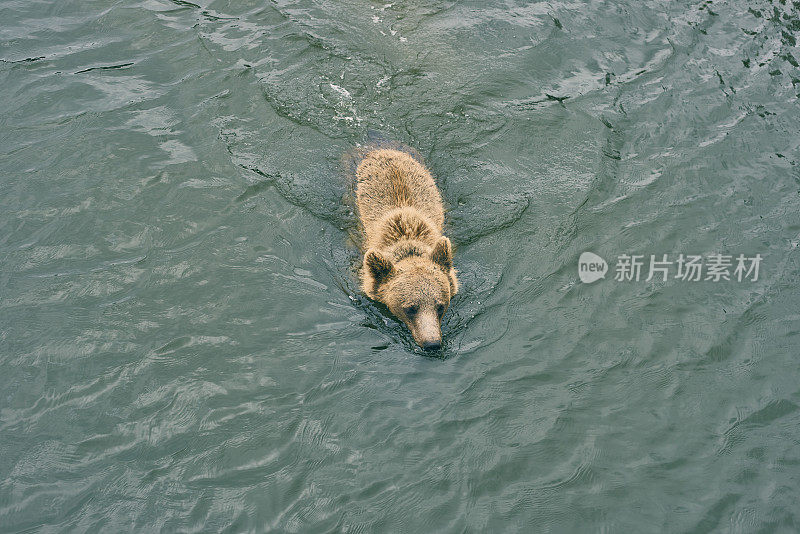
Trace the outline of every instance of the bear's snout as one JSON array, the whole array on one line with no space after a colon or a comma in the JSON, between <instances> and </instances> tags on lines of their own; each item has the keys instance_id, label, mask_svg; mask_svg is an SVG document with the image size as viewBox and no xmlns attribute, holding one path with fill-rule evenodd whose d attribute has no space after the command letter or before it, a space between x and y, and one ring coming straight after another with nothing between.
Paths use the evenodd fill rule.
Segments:
<instances>
[{"instance_id":1,"label":"bear's snout","mask_svg":"<svg viewBox=\"0 0 800 534\"><path fill-rule=\"evenodd\" d=\"M410 324L413 337L419 346L425 350L430 351L440 350L442 340L440 326L438 319L432 311L431 313L422 315L414 324Z\"/></svg>"},{"instance_id":2,"label":"bear's snout","mask_svg":"<svg viewBox=\"0 0 800 534\"><path fill-rule=\"evenodd\" d=\"M441 341L427 341L422 344L422 348L427 351L436 351L440 349L441 347Z\"/></svg>"}]
</instances>

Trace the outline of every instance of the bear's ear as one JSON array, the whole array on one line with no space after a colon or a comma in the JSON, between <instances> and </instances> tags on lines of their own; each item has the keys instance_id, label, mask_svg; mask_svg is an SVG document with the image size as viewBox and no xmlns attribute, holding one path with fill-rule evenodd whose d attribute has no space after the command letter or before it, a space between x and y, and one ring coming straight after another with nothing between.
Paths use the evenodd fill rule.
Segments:
<instances>
[{"instance_id":1,"label":"bear's ear","mask_svg":"<svg viewBox=\"0 0 800 534\"><path fill-rule=\"evenodd\" d=\"M394 273L394 267L391 261L378 251L374 250L370 250L366 253L364 262L375 282L375 289L380 284L388 279Z\"/></svg>"},{"instance_id":2,"label":"bear's ear","mask_svg":"<svg viewBox=\"0 0 800 534\"><path fill-rule=\"evenodd\" d=\"M452 249L450 240L446 237L441 237L434 246L431 256L432 261L438 265L447 273L449 273L452 267Z\"/></svg>"}]
</instances>

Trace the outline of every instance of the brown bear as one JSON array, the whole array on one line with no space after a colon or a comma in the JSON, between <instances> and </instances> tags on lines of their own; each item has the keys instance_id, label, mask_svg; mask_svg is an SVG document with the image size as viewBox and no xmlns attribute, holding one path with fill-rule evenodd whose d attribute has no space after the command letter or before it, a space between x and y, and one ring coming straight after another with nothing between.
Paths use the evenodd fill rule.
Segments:
<instances>
[{"instance_id":1,"label":"brown bear","mask_svg":"<svg viewBox=\"0 0 800 534\"><path fill-rule=\"evenodd\" d=\"M408 326L416 343L426 350L438 350L441 346L441 321L451 299L459 289L452 258L451 241L442 235L444 211L441 195L429 171L410 154L394 149L375 149L367 153L356 169L356 202L365 238L362 247L365 253L361 274L362 286L367 296L386 305L393 314Z\"/></svg>"}]
</instances>

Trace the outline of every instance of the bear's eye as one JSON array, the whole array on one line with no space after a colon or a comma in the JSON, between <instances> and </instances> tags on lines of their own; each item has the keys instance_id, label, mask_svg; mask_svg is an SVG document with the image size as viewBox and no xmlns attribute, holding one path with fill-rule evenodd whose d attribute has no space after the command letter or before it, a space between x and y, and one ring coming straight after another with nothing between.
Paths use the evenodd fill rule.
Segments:
<instances>
[{"instance_id":1,"label":"bear's eye","mask_svg":"<svg viewBox=\"0 0 800 534\"><path fill-rule=\"evenodd\" d=\"M438 317L440 318L443 316L445 309L444 305L440 304L439 303L436 307L436 312Z\"/></svg>"},{"instance_id":2,"label":"bear's eye","mask_svg":"<svg viewBox=\"0 0 800 534\"><path fill-rule=\"evenodd\" d=\"M419 309L418 306L408 306L403 309L404 314L408 317L412 318L417 314Z\"/></svg>"}]
</instances>

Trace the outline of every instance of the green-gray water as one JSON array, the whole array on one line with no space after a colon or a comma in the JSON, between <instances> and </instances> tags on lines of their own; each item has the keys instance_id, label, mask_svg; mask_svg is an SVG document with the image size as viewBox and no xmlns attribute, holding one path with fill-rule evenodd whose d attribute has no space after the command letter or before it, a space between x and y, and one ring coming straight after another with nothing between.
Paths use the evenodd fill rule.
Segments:
<instances>
[{"instance_id":1,"label":"green-gray water","mask_svg":"<svg viewBox=\"0 0 800 534\"><path fill-rule=\"evenodd\" d=\"M2 1L0 11L0 532L216 532L794 532L800 530L800 272L797 253L800 240L800 4L791 0L488 2L416 1ZM359 294L352 267L359 257L348 236L354 226L341 157L375 132L417 148L442 186L462 289L444 318L444 351L434 359L415 349L405 328ZM618 255L762 255L758 280L680 280L614 280ZM589 250L610 262L606 278L589 285L578 280L578 257Z\"/></svg>"}]
</instances>

